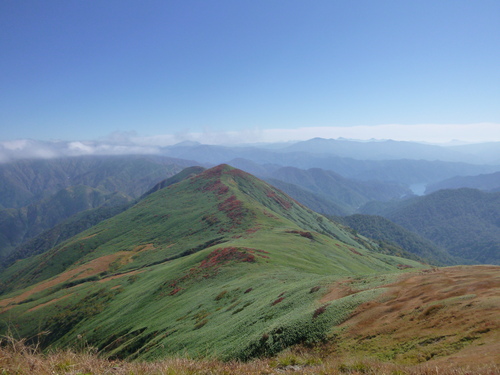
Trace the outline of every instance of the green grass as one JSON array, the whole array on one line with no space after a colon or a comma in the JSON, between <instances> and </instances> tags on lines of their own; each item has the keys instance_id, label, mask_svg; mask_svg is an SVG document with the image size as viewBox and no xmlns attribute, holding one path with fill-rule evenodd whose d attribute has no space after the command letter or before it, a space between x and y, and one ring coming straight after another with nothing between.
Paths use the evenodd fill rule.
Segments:
<instances>
[{"instance_id":1,"label":"green grass","mask_svg":"<svg viewBox=\"0 0 500 375\"><path fill-rule=\"evenodd\" d=\"M19 289L54 277L64 270L85 265L90 261L120 251L131 256L118 258L106 272L83 279L76 277L30 296L30 301L15 304L0 316L6 328L14 326L21 337L33 336L40 331L49 330L44 343L56 347L76 345L82 338L108 355L121 358L157 359L168 354L245 360L255 357L273 355L294 344L318 342L326 338L332 327L342 322L359 304L376 297L377 291L367 290L325 304L318 301L328 288L312 289L349 276L370 277L371 282L385 283L381 274L398 274L401 267L421 267L420 263L373 252L362 246L344 229L302 206L258 179L228 167L218 167L153 193L130 209L88 230L44 254L17 264L2 276L1 281ZM139 272L99 283L111 275L117 276L130 271ZM34 310L29 309L65 296L67 297ZM146 251L137 251L149 244L153 245Z\"/></svg>"}]
</instances>

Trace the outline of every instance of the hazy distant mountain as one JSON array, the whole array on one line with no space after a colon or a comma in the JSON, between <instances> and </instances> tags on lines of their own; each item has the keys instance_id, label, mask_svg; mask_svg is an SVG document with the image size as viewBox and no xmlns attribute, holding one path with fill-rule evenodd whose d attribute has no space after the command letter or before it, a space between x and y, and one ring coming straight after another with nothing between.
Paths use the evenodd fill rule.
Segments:
<instances>
[{"instance_id":1,"label":"hazy distant mountain","mask_svg":"<svg viewBox=\"0 0 500 375\"><path fill-rule=\"evenodd\" d=\"M157 182L182 170L183 168L198 164L195 162L165 157L132 155L133 156L96 156L70 157L55 159L19 160L8 163L0 164L0 207L11 208L19 208L51 195L67 187L78 185L85 185L99 190L105 193L120 191L132 197L138 197Z\"/></svg>"},{"instance_id":2,"label":"hazy distant mountain","mask_svg":"<svg viewBox=\"0 0 500 375\"><path fill-rule=\"evenodd\" d=\"M268 165L273 168L289 166L302 169L319 168L336 172L344 177L362 180L376 180L385 182L402 183L407 185L432 183L456 176L476 175L483 173L492 173L500 170L500 165L482 165L460 162L417 160L413 158L385 160L375 160L341 157L328 153L297 151L292 150L295 145L284 149L276 150L254 147L235 147L200 145L190 145L172 146L164 148L165 154L172 157L195 160L199 163L209 163L213 164L226 163L240 167L252 173L273 178L271 170L263 171ZM417 144L418 148L435 147L447 154L447 148ZM358 146L366 143L350 141ZM396 142L397 146L406 149L401 144Z\"/></svg>"},{"instance_id":3,"label":"hazy distant mountain","mask_svg":"<svg viewBox=\"0 0 500 375\"><path fill-rule=\"evenodd\" d=\"M393 199L398 199L406 195L412 195L409 189L396 184L392 184L375 181L357 181L345 178L335 172L323 170L319 168L315 168L304 170L292 167L284 167L273 172L273 178L297 185L304 188L327 197L332 201L347 208L351 213L361 206L369 201L374 200L386 201Z\"/></svg>"},{"instance_id":4,"label":"hazy distant mountain","mask_svg":"<svg viewBox=\"0 0 500 375\"><path fill-rule=\"evenodd\" d=\"M468 156L469 160L478 163L493 164L500 165L500 142L486 142L488 143L471 144L452 146L451 145L450 149L464 154Z\"/></svg>"},{"instance_id":5,"label":"hazy distant mountain","mask_svg":"<svg viewBox=\"0 0 500 375\"><path fill-rule=\"evenodd\" d=\"M22 243L53 227L64 220L82 211L102 206L119 206L131 201L132 198L123 193L104 193L97 189L82 185L78 185L63 189L52 196L42 199L27 206L20 208L0 209L0 257L6 256L16 247Z\"/></svg>"},{"instance_id":6,"label":"hazy distant mountain","mask_svg":"<svg viewBox=\"0 0 500 375\"><path fill-rule=\"evenodd\" d=\"M429 194L438 190L445 189L454 189L466 187L469 188L473 188L485 191L498 191L500 188L500 172L489 174L483 174L476 176L458 176L442 181L427 186L425 193Z\"/></svg>"},{"instance_id":7,"label":"hazy distant mountain","mask_svg":"<svg viewBox=\"0 0 500 375\"><path fill-rule=\"evenodd\" d=\"M359 141L336 139L315 138L305 141L299 142L284 149L284 151L305 152L319 154L328 154L360 160L385 160L402 159L425 160L434 161L432 160L453 161L466 161L466 155L460 152L444 147L413 142L388 140L374 141Z\"/></svg>"},{"instance_id":8,"label":"hazy distant mountain","mask_svg":"<svg viewBox=\"0 0 500 375\"><path fill-rule=\"evenodd\" d=\"M425 196L409 199L405 201L388 203L376 202L369 203L361 209L362 213L380 215L389 219L411 231L415 232L444 248L453 256L468 259L479 263L500 264L500 193L489 193L474 189L464 188L460 189L441 190Z\"/></svg>"}]
</instances>

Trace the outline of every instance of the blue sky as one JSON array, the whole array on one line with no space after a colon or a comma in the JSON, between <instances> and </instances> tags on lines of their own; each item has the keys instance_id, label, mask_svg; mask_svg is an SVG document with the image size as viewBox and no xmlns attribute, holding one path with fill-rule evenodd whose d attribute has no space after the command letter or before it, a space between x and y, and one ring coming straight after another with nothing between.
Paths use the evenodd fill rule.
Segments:
<instances>
[{"instance_id":1,"label":"blue sky","mask_svg":"<svg viewBox=\"0 0 500 375\"><path fill-rule=\"evenodd\" d=\"M464 140L500 140L500 2L496 0L387 1L383 0L275 1L126 1L74 1L70 0L34 1L3 0L0 4L0 142L27 138L43 140L91 140L125 136L171 143L182 139L245 141L270 141L316 137L395 138L435 141L460 138Z\"/></svg>"}]
</instances>

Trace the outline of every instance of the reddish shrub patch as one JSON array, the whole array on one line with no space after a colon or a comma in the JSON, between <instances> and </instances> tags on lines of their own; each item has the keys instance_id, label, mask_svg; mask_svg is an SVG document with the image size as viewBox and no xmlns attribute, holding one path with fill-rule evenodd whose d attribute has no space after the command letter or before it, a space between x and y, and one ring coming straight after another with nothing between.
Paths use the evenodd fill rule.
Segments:
<instances>
[{"instance_id":1,"label":"reddish shrub patch","mask_svg":"<svg viewBox=\"0 0 500 375\"><path fill-rule=\"evenodd\" d=\"M313 314L313 319L316 319L317 317L325 312L327 307L330 305L328 304L326 304L316 309Z\"/></svg>"},{"instance_id":2,"label":"reddish shrub patch","mask_svg":"<svg viewBox=\"0 0 500 375\"><path fill-rule=\"evenodd\" d=\"M398 269L404 269L413 268L413 267L409 265L399 264L397 266Z\"/></svg>"},{"instance_id":3,"label":"reddish shrub patch","mask_svg":"<svg viewBox=\"0 0 500 375\"><path fill-rule=\"evenodd\" d=\"M175 288L168 294L172 296L176 294L182 290L181 288Z\"/></svg>"},{"instance_id":4,"label":"reddish shrub patch","mask_svg":"<svg viewBox=\"0 0 500 375\"><path fill-rule=\"evenodd\" d=\"M355 249L351 247L349 247L349 250L353 253L357 255L363 256L364 255Z\"/></svg>"},{"instance_id":5,"label":"reddish shrub patch","mask_svg":"<svg viewBox=\"0 0 500 375\"><path fill-rule=\"evenodd\" d=\"M255 256L249 252L253 249L230 247L225 248L220 248L213 251L196 267L191 268L185 275L177 279L165 283L165 285L172 290L166 294L173 296L185 289L186 283L193 280L213 277L218 274L220 267L232 261L245 262L255 262Z\"/></svg>"},{"instance_id":6,"label":"reddish shrub patch","mask_svg":"<svg viewBox=\"0 0 500 375\"><path fill-rule=\"evenodd\" d=\"M316 286L311 288L309 293L313 293L319 291L321 287L320 286Z\"/></svg>"},{"instance_id":7,"label":"reddish shrub patch","mask_svg":"<svg viewBox=\"0 0 500 375\"><path fill-rule=\"evenodd\" d=\"M246 230L247 235L248 234L252 234L258 231L260 228L259 226L255 226L257 227L250 228Z\"/></svg>"},{"instance_id":8,"label":"reddish shrub patch","mask_svg":"<svg viewBox=\"0 0 500 375\"><path fill-rule=\"evenodd\" d=\"M298 234L303 237L313 240L314 239L313 235L309 232L301 231L297 230L293 230L291 231L287 231L287 233L291 233Z\"/></svg>"},{"instance_id":9,"label":"reddish shrub patch","mask_svg":"<svg viewBox=\"0 0 500 375\"><path fill-rule=\"evenodd\" d=\"M292 206L292 204L288 201L283 198L277 194L276 193L276 192L271 190L267 190L266 193L267 197L271 198L276 202L281 205L284 209L289 210Z\"/></svg>"},{"instance_id":10,"label":"reddish shrub patch","mask_svg":"<svg viewBox=\"0 0 500 375\"><path fill-rule=\"evenodd\" d=\"M209 226L212 226L218 223L219 221L219 219L214 215L206 215L202 217L202 221L206 222Z\"/></svg>"},{"instance_id":11,"label":"reddish shrub patch","mask_svg":"<svg viewBox=\"0 0 500 375\"><path fill-rule=\"evenodd\" d=\"M271 306L273 306L283 301L285 297L281 297L277 299L271 303Z\"/></svg>"},{"instance_id":12,"label":"reddish shrub patch","mask_svg":"<svg viewBox=\"0 0 500 375\"><path fill-rule=\"evenodd\" d=\"M206 259L201 262L199 268L217 268L221 265L233 260L244 262L255 262L255 256L248 253L245 248L243 251L239 248L233 247L226 247L228 248L217 249L211 252Z\"/></svg>"},{"instance_id":13,"label":"reddish shrub patch","mask_svg":"<svg viewBox=\"0 0 500 375\"><path fill-rule=\"evenodd\" d=\"M241 224L241 220L244 216L245 210L241 201L237 199L235 195L231 195L231 196L218 205L218 209L223 212L236 224Z\"/></svg>"}]
</instances>

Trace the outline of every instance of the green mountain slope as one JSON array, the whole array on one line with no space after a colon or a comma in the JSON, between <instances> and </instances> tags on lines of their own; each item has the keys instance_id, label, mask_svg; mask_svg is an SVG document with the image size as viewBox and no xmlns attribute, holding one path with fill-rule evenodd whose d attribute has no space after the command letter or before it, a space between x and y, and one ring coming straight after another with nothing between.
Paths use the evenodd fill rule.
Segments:
<instances>
[{"instance_id":1,"label":"green mountain slope","mask_svg":"<svg viewBox=\"0 0 500 375\"><path fill-rule=\"evenodd\" d=\"M86 210L76 214L18 246L7 256L2 259L2 263L7 266L13 263L17 260L22 259L45 252L53 247L95 225L118 214L131 207L136 202L130 202L120 198L123 194L115 193L100 207ZM205 169L201 167L188 167L177 174L160 182L143 195L146 196L157 190L178 182L193 175L200 173ZM44 217L44 215L39 215L39 217Z\"/></svg>"},{"instance_id":2,"label":"green mountain slope","mask_svg":"<svg viewBox=\"0 0 500 375\"><path fill-rule=\"evenodd\" d=\"M348 209L332 201L332 199L320 193L314 193L299 186L276 179L269 178L265 181L278 189L284 192L291 197L312 210L323 215L347 215L349 211Z\"/></svg>"},{"instance_id":3,"label":"green mountain slope","mask_svg":"<svg viewBox=\"0 0 500 375\"><path fill-rule=\"evenodd\" d=\"M378 283L399 273L401 269L423 267L418 262L386 255L368 249L378 245L365 240L366 246L343 228L306 208L271 186L241 171L222 165L152 193L132 207L40 255L19 261L0 274L3 293L0 303L0 316L4 331L13 325L22 337L31 337L41 331L49 332L43 339L43 345L65 346L83 339L112 356L132 358L157 358L171 353L244 359L275 353L290 345L323 339L333 325L340 323L361 303L377 295L379 289L363 290L323 304L320 299L329 284L341 277L359 277L359 282Z\"/></svg>"},{"instance_id":4,"label":"green mountain slope","mask_svg":"<svg viewBox=\"0 0 500 375\"><path fill-rule=\"evenodd\" d=\"M389 243L406 250L410 253L416 255L427 262L434 265L450 265L463 264L464 262L449 255L444 249L440 248L430 241L414 233L387 219L380 216L356 214L343 217L334 217L335 220L353 229L364 236ZM401 254L400 256L409 256Z\"/></svg>"},{"instance_id":5,"label":"green mountain slope","mask_svg":"<svg viewBox=\"0 0 500 375\"><path fill-rule=\"evenodd\" d=\"M159 181L180 171L187 161L169 158L152 156L93 156L55 159L49 160L21 160L0 165L0 257L3 261L17 247L79 212L104 205L108 206L121 205L125 202L139 197Z\"/></svg>"},{"instance_id":6,"label":"green mountain slope","mask_svg":"<svg viewBox=\"0 0 500 375\"><path fill-rule=\"evenodd\" d=\"M467 188L458 189L441 190L426 196L418 197L397 203L386 205L379 203L364 207L363 212L370 214L378 214L391 220L407 229L416 233L444 248L453 256L484 264L500 264L500 193L489 193Z\"/></svg>"},{"instance_id":7,"label":"green mountain slope","mask_svg":"<svg viewBox=\"0 0 500 375\"><path fill-rule=\"evenodd\" d=\"M4 257L8 255L19 245L24 242L53 227L62 221L82 211L95 208L101 206L112 206L121 205L131 201L132 199L124 194L116 193L105 193L101 191L87 186L77 185L60 190L52 196L46 198L22 208L17 209L13 208L0 210L0 257Z\"/></svg>"}]
</instances>

